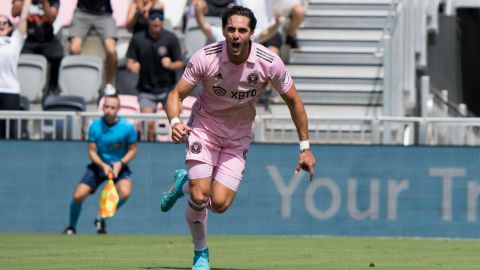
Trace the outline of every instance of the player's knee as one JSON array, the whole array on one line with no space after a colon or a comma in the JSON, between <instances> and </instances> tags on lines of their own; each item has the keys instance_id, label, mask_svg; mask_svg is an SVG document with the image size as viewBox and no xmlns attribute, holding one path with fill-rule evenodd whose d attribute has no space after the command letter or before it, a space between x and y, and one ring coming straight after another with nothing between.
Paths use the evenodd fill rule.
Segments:
<instances>
[{"instance_id":1,"label":"player's knee","mask_svg":"<svg viewBox=\"0 0 480 270\"><path fill-rule=\"evenodd\" d=\"M79 55L81 52L81 47L79 46L70 46L70 54L73 55Z\"/></svg>"},{"instance_id":2,"label":"player's knee","mask_svg":"<svg viewBox=\"0 0 480 270\"><path fill-rule=\"evenodd\" d=\"M120 198L125 200L129 198L131 193L131 190L129 189L118 189L118 193Z\"/></svg>"},{"instance_id":3,"label":"player's knee","mask_svg":"<svg viewBox=\"0 0 480 270\"><path fill-rule=\"evenodd\" d=\"M305 16L305 9L303 5L299 4L293 7L291 12L291 16L294 17L301 19L303 19Z\"/></svg>"},{"instance_id":4,"label":"player's knee","mask_svg":"<svg viewBox=\"0 0 480 270\"><path fill-rule=\"evenodd\" d=\"M77 55L81 53L82 47L82 43L76 39L72 39L69 49L70 50L70 54L75 55Z\"/></svg>"},{"instance_id":5,"label":"player's knee","mask_svg":"<svg viewBox=\"0 0 480 270\"><path fill-rule=\"evenodd\" d=\"M85 194L75 192L73 196L73 201L76 203L81 203L85 200L86 196L87 195L83 195Z\"/></svg>"},{"instance_id":6,"label":"player's knee","mask_svg":"<svg viewBox=\"0 0 480 270\"><path fill-rule=\"evenodd\" d=\"M216 203L212 201L210 207L212 208L213 212L220 214L223 213L228 209L230 205L226 203Z\"/></svg>"},{"instance_id":7,"label":"player's knee","mask_svg":"<svg viewBox=\"0 0 480 270\"><path fill-rule=\"evenodd\" d=\"M112 44L108 43L110 44L106 44L105 49L106 56L110 58L114 59L116 55L116 50L115 43Z\"/></svg>"},{"instance_id":8,"label":"player's knee","mask_svg":"<svg viewBox=\"0 0 480 270\"><path fill-rule=\"evenodd\" d=\"M190 197L190 198L194 203L198 205L202 205L207 204L209 199L209 195L204 193L200 191L196 192L191 190Z\"/></svg>"}]
</instances>

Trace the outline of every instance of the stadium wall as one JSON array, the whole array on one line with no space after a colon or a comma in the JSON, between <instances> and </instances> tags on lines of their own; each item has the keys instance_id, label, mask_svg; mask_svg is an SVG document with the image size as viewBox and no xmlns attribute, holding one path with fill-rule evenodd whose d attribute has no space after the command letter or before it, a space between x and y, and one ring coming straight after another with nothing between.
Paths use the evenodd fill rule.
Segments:
<instances>
[{"instance_id":1,"label":"stadium wall","mask_svg":"<svg viewBox=\"0 0 480 270\"><path fill-rule=\"evenodd\" d=\"M317 157L316 175L313 182L308 183L308 175L303 173L293 174L298 156L298 145L272 144L253 144L248 153L248 161L244 179L234 203L224 215L209 214L209 234L248 234L384 236L480 238L478 227L479 213L478 198L480 194L480 152L478 147L423 147L314 145L312 149ZM67 224L69 203L74 189L83 172L88 161L85 142L13 141L1 141L0 146L0 232L61 232ZM131 198L108 223L108 233L159 234L189 234L184 215L186 202L185 197L168 213L160 213L160 195L170 186L173 170L183 166L184 146L165 143L140 143L138 156L130 164L133 171L134 189ZM85 201L78 226L79 233L94 233L93 220L97 213L99 191Z\"/></svg>"}]
</instances>

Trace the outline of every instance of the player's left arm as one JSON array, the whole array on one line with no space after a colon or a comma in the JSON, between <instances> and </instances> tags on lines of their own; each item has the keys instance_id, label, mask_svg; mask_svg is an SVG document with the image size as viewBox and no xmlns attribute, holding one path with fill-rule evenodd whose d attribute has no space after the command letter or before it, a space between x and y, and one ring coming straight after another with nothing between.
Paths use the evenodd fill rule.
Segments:
<instances>
[{"instance_id":1,"label":"player's left arm","mask_svg":"<svg viewBox=\"0 0 480 270\"><path fill-rule=\"evenodd\" d=\"M138 147L137 143L133 143L128 145L128 150L126 154L124 156L120 161L122 164L128 164L134 157L137 153L138 151Z\"/></svg>"},{"instance_id":2,"label":"player's left arm","mask_svg":"<svg viewBox=\"0 0 480 270\"><path fill-rule=\"evenodd\" d=\"M113 170L115 178L117 178L122 168L123 167L127 165L134 157L137 154L138 150L137 142L138 140L137 133L134 127L130 124L128 124L128 132L125 139L126 139L127 147L128 149L124 156L118 161L113 163Z\"/></svg>"},{"instance_id":3,"label":"player's left arm","mask_svg":"<svg viewBox=\"0 0 480 270\"><path fill-rule=\"evenodd\" d=\"M48 23L54 23L55 19L56 20L58 13L58 3L54 3L56 1L52 1L53 5L49 2L51 2L50 0L43 0L43 4L44 14L45 18Z\"/></svg>"},{"instance_id":4,"label":"player's left arm","mask_svg":"<svg viewBox=\"0 0 480 270\"><path fill-rule=\"evenodd\" d=\"M123 166L126 166L134 157L137 153L138 152L138 148L137 143L133 143L128 145L128 150L126 154L117 162L114 162L113 165L114 168L113 169L114 177L117 178Z\"/></svg>"},{"instance_id":5,"label":"player's left arm","mask_svg":"<svg viewBox=\"0 0 480 270\"><path fill-rule=\"evenodd\" d=\"M290 87L287 92L281 94L281 96L287 105L289 109L292 119L296 127L298 135L300 142L300 149L299 160L295 170L296 173L302 169L310 173L310 181L312 181L314 176L315 157L311 151L308 140L309 140L308 129L308 122L307 115L305 109L304 104L296 89L295 85L292 83Z\"/></svg>"}]
</instances>

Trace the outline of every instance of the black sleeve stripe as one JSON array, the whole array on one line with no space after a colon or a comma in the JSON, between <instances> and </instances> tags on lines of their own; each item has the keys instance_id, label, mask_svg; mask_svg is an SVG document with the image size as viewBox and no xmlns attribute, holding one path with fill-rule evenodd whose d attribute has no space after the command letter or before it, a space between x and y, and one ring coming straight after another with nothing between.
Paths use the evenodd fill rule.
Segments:
<instances>
[{"instance_id":1,"label":"black sleeve stripe","mask_svg":"<svg viewBox=\"0 0 480 270\"><path fill-rule=\"evenodd\" d=\"M209 51L204 54L206 55L216 54L222 52L222 49L221 48L213 51Z\"/></svg>"},{"instance_id":2,"label":"black sleeve stripe","mask_svg":"<svg viewBox=\"0 0 480 270\"><path fill-rule=\"evenodd\" d=\"M272 62L274 60L274 56L271 54L267 52L260 49L257 49L257 55L261 55L265 57L266 58L271 59Z\"/></svg>"},{"instance_id":3,"label":"black sleeve stripe","mask_svg":"<svg viewBox=\"0 0 480 270\"><path fill-rule=\"evenodd\" d=\"M256 56L270 63L274 62L273 61L273 58L269 58L260 54L257 52Z\"/></svg>"},{"instance_id":4,"label":"black sleeve stripe","mask_svg":"<svg viewBox=\"0 0 480 270\"><path fill-rule=\"evenodd\" d=\"M218 45L213 46L205 48L204 49L205 55L215 54L221 52L222 50L222 45L220 44Z\"/></svg>"}]
</instances>

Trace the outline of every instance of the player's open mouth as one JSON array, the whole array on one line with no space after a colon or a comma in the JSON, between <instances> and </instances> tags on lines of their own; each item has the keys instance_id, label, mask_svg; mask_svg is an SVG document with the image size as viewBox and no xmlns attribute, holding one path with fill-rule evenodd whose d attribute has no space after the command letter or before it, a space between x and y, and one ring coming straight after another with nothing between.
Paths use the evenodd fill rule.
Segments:
<instances>
[{"instance_id":1,"label":"player's open mouth","mask_svg":"<svg viewBox=\"0 0 480 270\"><path fill-rule=\"evenodd\" d=\"M236 49L240 48L240 43L232 43L232 47Z\"/></svg>"}]
</instances>

